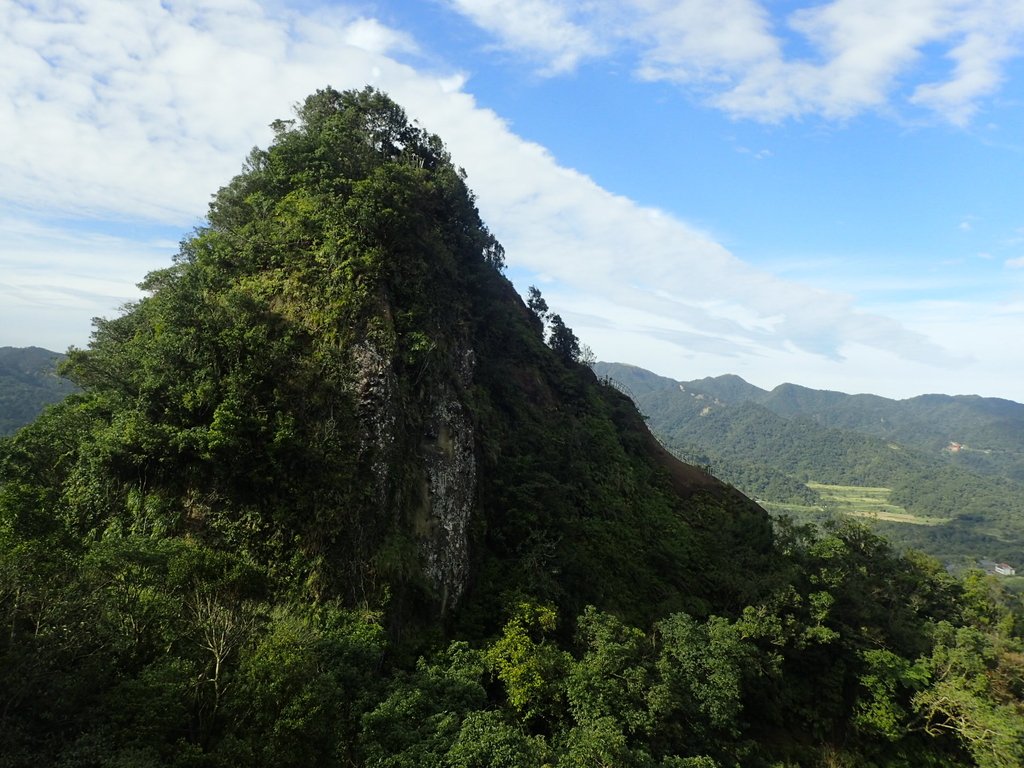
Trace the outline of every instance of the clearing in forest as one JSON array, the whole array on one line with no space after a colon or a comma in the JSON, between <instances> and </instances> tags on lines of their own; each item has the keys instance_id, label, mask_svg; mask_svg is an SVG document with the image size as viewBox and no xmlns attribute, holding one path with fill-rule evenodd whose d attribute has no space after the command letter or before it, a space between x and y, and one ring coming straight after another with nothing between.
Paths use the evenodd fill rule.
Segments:
<instances>
[{"instance_id":1,"label":"clearing in forest","mask_svg":"<svg viewBox=\"0 0 1024 768\"><path fill-rule=\"evenodd\" d=\"M922 525L936 525L948 522L946 518L920 516L908 512L902 507L889 502L891 489L884 487L830 485L808 481L807 486L821 496L826 508L835 512L855 517L867 518L883 521Z\"/></svg>"}]
</instances>

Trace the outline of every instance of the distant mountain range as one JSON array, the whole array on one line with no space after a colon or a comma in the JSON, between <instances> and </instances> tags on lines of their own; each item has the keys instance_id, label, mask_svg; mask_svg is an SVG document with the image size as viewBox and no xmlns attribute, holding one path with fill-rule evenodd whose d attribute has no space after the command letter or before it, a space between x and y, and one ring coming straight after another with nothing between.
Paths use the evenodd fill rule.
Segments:
<instances>
[{"instance_id":1,"label":"distant mountain range","mask_svg":"<svg viewBox=\"0 0 1024 768\"><path fill-rule=\"evenodd\" d=\"M57 365L64 355L37 347L18 348L12 347L0 347L0 436L11 434L21 427L33 421L46 405L60 400L75 389L74 384L56 374Z\"/></svg>"},{"instance_id":2,"label":"distant mountain range","mask_svg":"<svg viewBox=\"0 0 1024 768\"><path fill-rule=\"evenodd\" d=\"M629 365L597 362L594 370L626 390L648 418L652 429L674 453L711 471L774 511L787 513L799 519L820 519L822 514L848 513L863 518L897 542L911 545L946 559L1001 559L1024 565L1024 405L1008 400L970 396L925 395L901 401L867 394L850 395L784 383L769 392L732 375L681 382Z\"/></svg>"}]
</instances>

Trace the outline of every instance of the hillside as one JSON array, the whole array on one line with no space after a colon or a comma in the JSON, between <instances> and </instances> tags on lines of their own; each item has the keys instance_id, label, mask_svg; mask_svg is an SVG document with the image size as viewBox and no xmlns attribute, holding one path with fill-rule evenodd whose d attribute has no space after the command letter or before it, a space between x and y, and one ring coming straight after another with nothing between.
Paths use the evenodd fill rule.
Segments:
<instances>
[{"instance_id":1,"label":"hillside","mask_svg":"<svg viewBox=\"0 0 1024 768\"><path fill-rule=\"evenodd\" d=\"M844 393L811 389L790 383L782 384L769 391L758 388L731 374L687 382L677 382L627 366L616 364L599 364L600 371L635 388L638 394L646 395L659 390L674 389L714 399L731 406L749 403L761 404L776 415L790 419L808 419L822 426L853 431L932 453L955 446L952 457L958 466L1017 480L1024 480L1024 404L1002 399L975 396L928 394L899 401L868 394L849 395Z\"/></svg>"},{"instance_id":2,"label":"hillside","mask_svg":"<svg viewBox=\"0 0 1024 768\"><path fill-rule=\"evenodd\" d=\"M840 393L818 391L783 383L758 401L780 416L809 418L824 426L851 430L929 452L935 452L955 446L955 465L1020 481L1024 479L1024 405L1006 400L973 396L924 395L900 401L869 395L847 395ZM719 382L708 388L714 392Z\"/></svg>"},{"instance_id":3,"label":"hillside","mask_svg":"<svg viewBox=\"0 0 1024 768\"><path fill-rule=\"evenodd\" d=\"M8 435L35 419L46 405L60 400L74 390L74 386L67 380L56 375L56 368L63 355L36 347L20 348L0 347L0 436Z\"/></svg>"},{"instance_id":4,"label":"hillside","mask_svg":"<svg viewBox=\"0 0 1024 768\"><path fill-rule=\"evenodd\" d=\"M1014 766L1024 761L1024 613L1018 600L978 572L957 581L932 560L898 554L861 526L776 526L761 507L699 467L678 461L655 440L631 401L580 362L579 341L557 314L523 302L503 273L503 253L439 138L411 123L399 106L374 89L342 93L329 88L310 95L213 199L206 225L185 239L172 265L146 277L146 296L115 319L98 321L89 348L72 351L63 370L81 388L0 446L0 766L274 766L528 768L609 765L642 768L698 768L853 765Z\"/></svg>"},{"instance_id":5,"label":"hillside","mask_svg":"<svg viewBox=\"0 0 1024 768\"><path fill-rule=\"evenodd\" d=\"M850 499L858 496L854 488L883 488L888 506L840 504L844 511L858 513L895 541L913 546L949 560L995 559L1024 564L1024 488L1019 481L1019 464L1024 452L1024 406L1010 401L967 396L928 395L900 401L869 395L850 395L783 384L768 392L731 375L679 383L626 365L598 363L594 370L629 387L653 429L677 454L712 466L715 473L773 508L813 520L815 507L836 507L836 490L823 499L814 484L847 488Z\"/></svg>"}]
</instances>

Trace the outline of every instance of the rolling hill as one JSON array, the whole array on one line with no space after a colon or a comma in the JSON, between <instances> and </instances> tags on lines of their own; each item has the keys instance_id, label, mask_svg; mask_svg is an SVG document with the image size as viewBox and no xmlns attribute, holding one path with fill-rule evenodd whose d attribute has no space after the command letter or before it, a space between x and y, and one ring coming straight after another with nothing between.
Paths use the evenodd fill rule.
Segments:
<instances>
[{"instance_id":1,"label":"rolling hill","mask_svg":"<svg viewBox=\"0 0 1024 768\"><path fill-rule=\"evenodd\" d=\"M1024 486L1020 483L1024 454L1024 405L1005 400L967 396L926 395L899 401L872 395L851 395L784 384L768 392L732 375L678 382L629 365L598 363L594 370L626 387L648 419L653 431L677 454L703 465L774 510L813 520L823 511L840 511L861 517L896 542L913 546L949 561L995 559L1024 564ZM883 488L870 503L855 489Z\"/></svg>"},{"instance_id":2,"label":"rolling hill","mask_svg":"<svg viewBox=\"0 0 1024 768\"><path fill-rule=\"evenodd\" d=\"M34 419L46 405L59 401L76 389L72 383L56 374L56 366L64 355L36 347L19 348L11 347L0 347L0 436L11 434Z\"/></svg>"}]
</instances>

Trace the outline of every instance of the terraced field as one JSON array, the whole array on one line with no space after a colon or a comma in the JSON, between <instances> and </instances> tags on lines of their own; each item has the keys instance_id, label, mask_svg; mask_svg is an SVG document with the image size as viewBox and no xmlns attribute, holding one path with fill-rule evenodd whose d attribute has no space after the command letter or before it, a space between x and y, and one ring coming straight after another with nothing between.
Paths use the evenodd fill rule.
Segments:
<instances>
[{"instance_id":1,"label":"terraced field","mask_svg":"<svg viewBox=\"0 0 1024 768\"><path fill-rule=\"evenodd\" d=\"M761 502L770 512L793 515L801 518L826 513L832 513L873 520L918 525L937 525L949 522L946 518L920 516L908 512L904 508L889 501L891 489L884 487L831 485L813 482L808 482L808 487L818 493L824 503L820 506Z\"/></svg>"}]
</instances>

